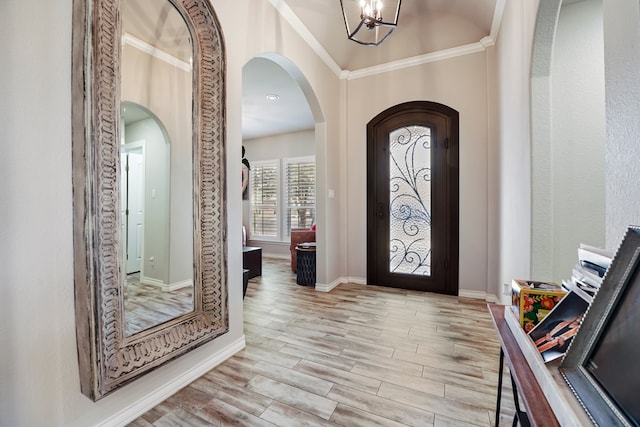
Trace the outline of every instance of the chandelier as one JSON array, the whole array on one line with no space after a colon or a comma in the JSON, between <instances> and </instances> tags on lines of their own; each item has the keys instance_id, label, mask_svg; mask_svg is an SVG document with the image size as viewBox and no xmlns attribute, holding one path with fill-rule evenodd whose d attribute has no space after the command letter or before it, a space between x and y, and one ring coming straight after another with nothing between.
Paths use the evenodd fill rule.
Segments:
<instances>
[{"instance_id":1,"label":"chandelier","mask_svg":"<svg viewBox=\"0 0 640 427\"><path fill-rule=\"evenodd\" d=\"M393 31L397 26L401 3L402 0L387 0L388 3L393 3L395 10L392 21L385 21L383 14L383 4L381 0L340 0L347 35L350 40L363 45L376 46L382 43ZM390 16L393 9L385 8L385 16Z\"/></svg>"}]
</instances>

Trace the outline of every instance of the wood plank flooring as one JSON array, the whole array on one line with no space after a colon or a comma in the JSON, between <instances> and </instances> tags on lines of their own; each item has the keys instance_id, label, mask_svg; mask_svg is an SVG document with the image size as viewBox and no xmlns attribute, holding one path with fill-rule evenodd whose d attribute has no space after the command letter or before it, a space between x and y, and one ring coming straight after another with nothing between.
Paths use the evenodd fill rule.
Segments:
<instances>
[{"instance_id":1,"label":"wood plank flooring","mask_svg":"<svg viewBox=\"0 0 640 427\"><path fill-rule=\"evenodd\" d=\"M129 336L177 317L183 314L193 311L193 285L170 291L164 291L155 286L139 282L141 276L137 273L127 276L124 289L125 319L125 334Z\"/></svg>"},{"instance_id":2,"label":"wood plank flooring","mask_svg":"<svg viewBox=\"0 0 640 427\"><path fill-rule=\"evenodd\" d=\"M485 302L476 300L388 288L350 284L343 284L329 293L316 292L313 288L296 285L287 261L264 258L263 276L251 280L244 302L247 348L231 358L134 421L129 426L449 426L494 426L499 345ZM510 388L504 387L500 425L510 425L514 407ZM511 383L505 375L505 385Z\"/></svg>"}]
</instances>

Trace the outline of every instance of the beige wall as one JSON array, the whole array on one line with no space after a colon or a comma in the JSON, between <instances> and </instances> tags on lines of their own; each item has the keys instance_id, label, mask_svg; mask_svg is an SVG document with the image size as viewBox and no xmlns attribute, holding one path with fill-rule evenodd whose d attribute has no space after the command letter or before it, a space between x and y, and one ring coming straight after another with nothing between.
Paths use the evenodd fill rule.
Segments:
<instances>
[{"instance_id":1,"label":"beige wall","mask_svg":"<svg viewBox=\"0 0 640 427\"><path fill-rule=\"evenodd\" d=\"M0 426L80 426L122 422L155 402L153 393L171 393L180 381L242 341L241 239L228 239L230 332L164 366L97 402L93 402L80 393L75 333L73 278L71 157L71 0L26 2L9 0L0 5L0 53L6 66L0 67L0 109L4 118L0 133L1 144L0 227L0 341L3 349L0 353ZM267 2L217 0L212 3L222 24L227 52L227 167L229 176L240 176L241 126L241 67L254 55L264 52L281 52L298 65L312 87L328 125L321 137L338 142L339 80L277 16ZM241 197L236 180L228 180L228 234L240 234L241 222ZM327 158L334 161L336 148L321 148L322 168L319 172L324 182L336 189L341 175L326 167ZM319 277L338 277L339 249L328 250ZM326 224L338 223L334 207L325 203L321 210ZM330 233L338 236L339 230L331 229Z\"/></svg>"},{"instance_id":2,"label":"beige wall","mask_svg":"<svg viewBox=\"0 0 640 427\"><path fill-rule=\"evenodd\" d=\"M598 247L604 247L605 241L605 126L604 61L602 0L583 0L577 3L562 5L554 47L552 70L552 139L553 173L553 250L552 275L543 279L559 281L570 277L572 269L577 261L577 248L581 242Z\"/></svg>"},{"instance_id":3,"label":"beige wall","mask_svg":"<svg viewBox=\"0 0 640 427\"><path fill-rule=\"evenodd\" d=\"M606 131L605 159L606 192L606 248L612 251L616 250L628 225L640 225L640 142L640 44L640 3L635 0L603 0L605 54Z\"/></svg>"},{"instance_id":4,"label":"beige wall","mask_svg":"<svg viewBox=\"0 0 640 427\"><path fill-rule=\"evenodd\" d=\"M459 285L460 289L484 298L487 287L487 242L488 143L487 57L485 51L373 76L349 80L347 84L347 111L345 119L347 123L347 189L348 193L347 216L348 231L347 246L347 277L363 280L366 276L366 251L362 249L366 242L366 124L377 115L390 107L407 101L422 100L438 102L459 111L460 125L460 265Z\"/></svg>"},{"instance_id":5,"label":"beige wall","mask_svg":"<svg viewBox=\"0 0 640 427\"><path fill-rule=\"evenodd\" d=\"M315 135L313 130L294 132L247 140L243 141L246 151L246 157L251 161L262 161L282 158L311 156L315 155Z\"/></svg>"},{"instance_id":6,"label":"beige wall","mask_svg":"<svg viewBox=\"0 0 640 427\"><path fill-rule=\"evenodd\" d=\"M557 0L544 0L537 18L538 25L534 38L532 65L532 126L531 154L532 170L532 232L531 279L560 281L569 277L577 260L576 248L582 243L603 247L605 238L605 117L603 29L602 0L586 0L561 5Z\"/></svg>"},{"instance_id":7,"label":"beige wall","mask_svg":"<svg viewBox=\"0 0 640 427\"><path fill-rule=\"evenodd\" d=\"M0 336L0 424L15 426L87 426L136 415L141 409L156 402L148 398L159 391L169 393L175 382L242 339L241 239L229 239L230 333L168 364L94 404L80 393L76 349L73 292L71 153L71 0L25 2L18 0L4 0L0 7L0 53L4 66L0 68L0 145ZM481 104L493 96L484 92L487 65L483 53L447 60L440 64L429 64L393 73L348 82L339 80L276 13L267 2L213 0L223 28L228 56L227 102L228 176L240 177L241 117L241 68L251 57L264 52L277 52L292 60L305 78L315 98L313 108L319 123L316 129L316 158L318 162L318 223L327 228L320 234L319 279L327 283L347 274L362 278L366 264L359 254L364 243L364 174L361 166L366 122L378 112L402 101L421 98L443 103L460 111L463 179L461 186L462 211L479 211L478 219L465 212L461 230L462 243L461 264L471 263L461 275L461 288L500 293L500 284L514 277L528 277L530 257L529 85L528 81L531 40L538 2L506 2L505 18L495 50L498 81L496 120L492 120L493 107ZM628 222L638 222L639 140L640 59L639 6L636 0L604 0L607 107L607 247L615 247ZM229 235L240 234L242 203L236 180L229 180L228 189ZM486 193L496 190L472 179L496 181L487 170L490 163L499 169L498 221L487 217ZM500 223L497 260L483 253L482 246L487 245L486 225ZM368 81L382 89L371 101L355 97ZM487 266L499 270L499 283L485 282ZM497 141L486 141L494 125ZM327 189L335 189L336 199L327 199ZM497 162L487 155L487 149L498 154ZM413 85L394 84L400 79Z\"/></svg>"},{"instance_id":8,"label":"beige wall","mask_svg":"<svg viewBox=\"0 0 640 427\"><path fill-rule=\"evenodd\" d=\"M507 2L503 23L496 46L499 82L498 117L500 156L500 210L499 281L496 285L497 289L515 277L531 277L531 233L544 233L544 230L532 229L531 212L531 188L529 114L529 78L531 46L538 6L555 7L559 0L537 0L529 3ZM628 225L640 223L640 195L638 191L640 180L640 167L636 159L640 156L640 121L636 120L640 113L640 28L638 24L640 17L640 5L634 0L603 0L606 134L605 139L605 249L615 251ZM545 133L550 138L551 122L533 128L532 133ZM536 76L531 83L536 86L541 83ZM553 239L557 237L550 234L544 238ZM534 97L532 104L541 101Z\"/></svg>"},{"instance_id":9,"label":"beige wall","mask_svg":"<svg viewBox=\"0 0 640 427\"><path fill-rule=\"evenodd\" d=\"M169 206L170 142L154 118L150 117L124 127L125 144L132 144L144 150L144 197L143 250L141 268L141 277L143 281L150 278L156 283L170 284L169 275L169 260L170 256L169 247ZM152 264L147 264L151 256L156 261ZM127 208L123 200L121 209ZM192 279L192 274L182 279ZM123 214L120 221L127 221ZM145 143L141 147L137 144L141 142ZM155 192L155 197L151 197L151 192ZM187 249L183 247L183 252ZM192 260L189 264L193 265Z\"/></svg>"},{"instance_id":10,"label":"beige wall","mask_svg":"<svg viewBox=\"0 0 640 427\"><path fill-rule=\"evenodd\" d=\"M489 289L493 288L496 295L500 296L505 304L511 299L502 295L502 285L511 283L512 278L529 278L530 270L531 219L531 188L529 110L529 83L531 44L538 2L507 2L505 7L503 22L496 45L496 63L498 83L497 98L497 130L498 160L496 165L499 175L497 192L499 229L496 234L499 240L497 262L494 267L498 273L496 282L489 283Z\"/></svg>"}]
</instances>

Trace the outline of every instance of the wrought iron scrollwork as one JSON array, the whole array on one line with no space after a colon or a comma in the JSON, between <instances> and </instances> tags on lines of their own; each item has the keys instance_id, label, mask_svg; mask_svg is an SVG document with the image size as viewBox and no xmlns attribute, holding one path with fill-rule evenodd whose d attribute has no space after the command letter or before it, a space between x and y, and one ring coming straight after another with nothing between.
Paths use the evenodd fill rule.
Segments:
<instances>
[{"instance_id":1,"label":"wrought iron scrollwork","mask_svg":"<svg viewBox=\"0 0 640 427\"><path fill-rule=\"evenodd\" d=\"M389 208L390 220L390 272L420 275L430 275L431 271L431 134L431 128L420 126L398 128L390 134L390 203Z\"/></svg>"}]
</instances>

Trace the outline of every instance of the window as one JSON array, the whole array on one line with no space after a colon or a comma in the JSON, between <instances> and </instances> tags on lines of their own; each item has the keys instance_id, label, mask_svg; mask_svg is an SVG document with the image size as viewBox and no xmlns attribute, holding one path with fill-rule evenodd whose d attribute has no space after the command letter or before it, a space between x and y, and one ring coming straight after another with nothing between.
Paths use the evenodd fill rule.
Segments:
<instances>
[{"instance_id":1,"label":"window","mask_svg":"<svg viewBox=\"0 0 640 427\"><path fill-rule=\"evenodd\" d=\"M253 162L251 173L251 233L257 237L275 239L279 237L278 222L278 213L279 161L270 161L268 162Z\"/></svg>"},{"instance_id":2,"label":"window","mask_svg":"<svg viewBox=\"0 0 640 427\"><path fill-rule=\"evenodd\" d=\"M289 158L258 162L252 162L251 177L251 231L253 239L284 241L289 240L291 228L310 228L315 222L315 157Z\"/></svg>"},{"instance_id":3,"label":"window","mask_svg":"<svg viewBox=\"0 0 640 427\"><path fill-rule=\"evenodd\" d=\"M290 236L290 232L291 228L310 228L315 222L315 158L299 158L297 159L284 159L284 170L286 186L286 237Z\"/></svg>"}]
</instances>

